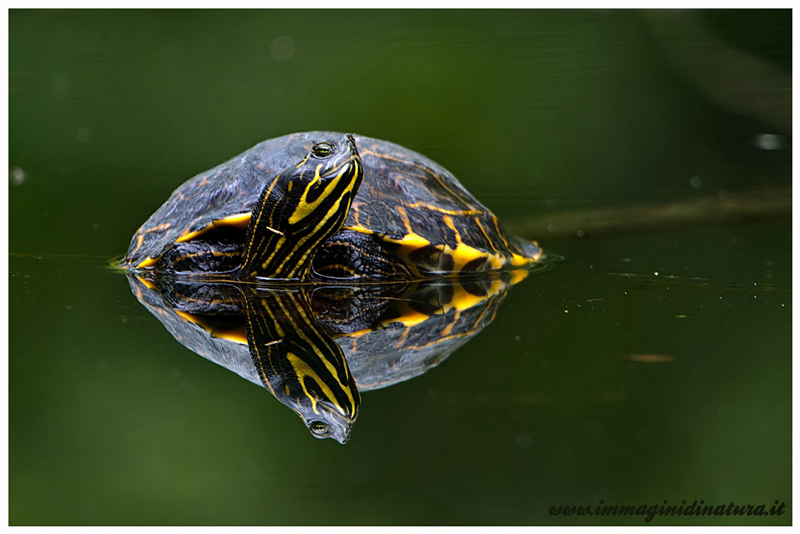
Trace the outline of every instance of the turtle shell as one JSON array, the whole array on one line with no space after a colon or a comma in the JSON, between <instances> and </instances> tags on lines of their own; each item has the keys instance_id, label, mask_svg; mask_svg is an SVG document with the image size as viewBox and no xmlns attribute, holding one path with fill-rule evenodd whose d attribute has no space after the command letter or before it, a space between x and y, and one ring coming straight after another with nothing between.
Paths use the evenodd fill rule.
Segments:
<instances>
[{"instance_id":1,"label":"turtle shell","mask_svg":"<svg viewBox=\"0 0 800 534\"><path fill-rule=\"evenodd\" d=\"M393 143L361 136L354 136L364 169L364 178L346 219L343 230L375 235L385 248L410 264L418 266L411 272L422 275L440 272L483 271L521 267L536 261L541 254L536 244L509 235L494 215L468 192L451 173L427 157ZM344 134L329 132L304 132L267 140L234 158L185 182L169 198L134 234L123 264L126 268L149 267L173 244L200 234L218 221L247 228L249 216L263 189L278 173L302 160L315 143L338 138Z\"/></svg>"},{"instance_id":2,"label":"turtle shell","mask_svg":"<svg viewBox=\"0 0 800 534\"><path fill-rule=\"evenodd\" d=\"M292 402L282 391L297 369L336 369L328 378L307 373L302 382L310 392L340 390L333 376L352 377L359 392L384 388L415 377L438 365L491 322L510 287L527 276L526 269L463 280L446 279L400 284L382 284L320 288L255 287L251 284L183 282L160 279L157 283L130 272L128 278L134 295L166 328L183 345L199 355L232 371L249 381L267 388L273 395L308 421L316 417L299 402ZM354 393L355 406L338 414L332 409L328 420L335 431L328 436L345 443L358 412L358 393ZM327 364L320 366L314 363L329 354L321 341L302 354L290 340L296 330L305 338L323 338L339 347L345 361L328 360ZM294 347L284 355L278 350L270 356L268 365L263 364L260 347ZM252 330L262 323L276 338L259 336ZM284 365L291 358L300 358L307 363L301 366ZM309 377L326 386L311 387Z\"/></svg>"},{"instance_id":3,"label":"turtle shell","mask_svg":"<svg viewBox=\"0 0 800 534\"><path fill-rule=\"evenodd\" d=\"M511 286L525 278L525 271L517 271L506 277L481 278L476 284L480 290L452 281L443 281L424 286L403 286L396 288L387 285L342 287L344 307L333 304L328 294L321 303L319 294L309 298L315 313L315 318L343 349L348 363L361 391L385 388L420 375L440 363L491 322ZM206 309L192 310L185 301L168 294L170 289L132 274L127 276L133 294L167 329L179 342L194 352L234 372L254 384L263 385L247 349L247 336L242 332L246 319L239 319L236 326L228 329L203 325L194 317L206 316L233 317L243 314L243 305L219 295L236 286L199 283L193 285L194 298L216 299L212 314L208 309L208 301L202 302ZM366 302L372 303L367 315L376 315L375 301L398 305L390 311L383 310L379 321L372 318L366 322L360 315ZM277 293L282 289L260 288L261 294L269 297L271 291ZM437 305L427 309L424 302L436 299ZM425 292L437 295L434 299L421 297Z\"/></svg>"}]
</instances>

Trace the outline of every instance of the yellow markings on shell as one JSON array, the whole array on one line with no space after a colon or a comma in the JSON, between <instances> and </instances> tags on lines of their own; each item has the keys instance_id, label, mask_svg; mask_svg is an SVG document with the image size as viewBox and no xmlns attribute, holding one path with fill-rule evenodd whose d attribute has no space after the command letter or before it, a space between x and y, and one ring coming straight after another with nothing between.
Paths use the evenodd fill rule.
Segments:
<instances>
[{"instance_id":1,"label":"yellow markings on shell","mask_svg":"<svg viewBox=\"0 0 800 534\"><path fill-rule=\"evenodd\" d=\"M518 269L511 272L511 278L510 283L512 286L516 284L525 279L528 275L528 271L524 269Z\"/></svg>"},{"instance_id":2,"label":"yellow markings on shell","mask_svg":"<svg viewBox=\"0 0 800 534\"><path fill-rule=\"evenodd\" d=\"M461 313L490 299L506 291L508 287L521 280L528 274L526 270L513 271L511 282L499 277L492 280L484 296L479 296L471 293L460 284L453 284L454 293L448 302L443 302L433 315L443 315L455 311L451 324L443 330L441 336L449 336ZM390 325L399 323L407 327L412 327L425 321L431 316L415 310L407 305L402 314L394 319L382 322L381 326L386 327ZM356 336L363 333L370 333L371 329L357 332L351 335ZM453 334L457 337L462 334Z\"/></svg>"},{"instance_id":3,"label":"yellow markings on shell","mask_svg":"<svg viewBox=\"0 0 800 534\"><path fill-rule=\"evenodd\" d=\"M494 252L498 252L496 248L493 241L488 234L482 224L479 217L474 217L474 221L483 234L486 239L486 241L492 248Z\"/></svg>"},{"instance_id":4,"label":"yellow markings on shell","mask_svg":"<svg viewBox=\"0 0 800 534\"><path fill-rule=\"evenodd\" d=\"M149 229L142 231L143 234L147 233L164 231L165 230L169 229L171 225L167 222Z\"/></svg>"},{"instance_id":5,"label":"yellow markings on shell","mask_svg":"<svg viewBox=\"0 0 800 534\"><path fill-rule=\"evenodd\" d=\"M492 214L491 218L494 224L497 236L505 245L508 250L512 249L511 245L507 241L504 236L504 232L501 230L499 220Z\"/></svg>"},{"instance_id":6,"label":"yellow markings on shell","mask_svg":"<svg viewBox=\"0 0 800 534\"><path fill-rule=\"evenodd\" d=\"M491 285L484 296L478 296L469 292L461 286L456 287L450 302L445 305L445 310L448 311L454 309L460 312L471 308L492 297L501 292L505 287L501 279L497 279L492 281Z\"/></svg>"},{"instance_id":7,"label":"yellow markings on shell","mask_svg":"<svg viewBox=\"0 0 800 534\"><path fill-rule=\"evenodd\" d=\"M441 335L444 336L448 336L451 334L453 327L457 324L459 317L460 319L461 310L456 310L456 312L450 323L442 332Z\"/></svg>"},{"instance_id":8,"label":"yellow markings on shell","mask_svg":"<svg viewBox=\"0 0 800 534\"><path fill-rule=\"evenodd\" d=\"M198 324L198 321L194 315L179 310L175 310L175 313L182 319L186 322L189 322L194 324Z\"/></svg>"},{"instance_id":9,"label":"yellow markings on shell","mask_svg":"<svg viewBox=\"0 0 800 534\"><path fill-rule=\"evenodd\" d=\"M422 202L415 202L417 203L407 204L407 207L412 208L422 208L450 215L464 216L475 215L479 215L484 213L484 210L473 209L467 210L452 210L436 206Z\"/></svg>"},{"instance_id":10,"label":"yellow markings on shell","mask_svg":"<svg viewBox=\"0 0 800 534\"><path fill-rule=\"evenodd\" d=\"M201 318L192 314L178 310L174 310L177 315L183 320L196 325L204 330L213 338L227 340L242 345L248 345L247 335L243 328L236 328L228 330L218 330L211 326Z\"/></svg>"},{"instance_id":11,"label":"yellow markings on shell","mask_svg":"<svg viewBox=\"0 0 800 534\"><path fill-rule=\"evenodd\" d=\"M357 232L369 235L372 235L376 233L374 231L360 225L353 225L351 226L344 226L343 225L342 230L348 230Z\"/></svg>"},{"instance_id":12,"label":"yellow markings on shell","mask_svg":"<svg viewBox=\"0 0 800 534\"><path fill-rule=\"evenodd\" d=\"M512 266L516 267L520 267L528 264L535 260L520 255L512 252L512 254L510 262Z\"/></svg>"},{"instance_id":13,"label":"yellow markings on shell","mask_svg":"<svg viewBox=\"0 0 800 534\"><path fill-rule=\"evenodd\" d=\"M234 226L245 229L248 227L251 219L251 213L247 212L229 216L215 221L217 226L221 225L226 226Z\"/></svg>"},{"instance_id":14,"label":"yellow markings on shell","mask_svg":"<svg viewBox=\"0 0 800 534\"><path fill-rule=\"evenodd\" d=\"M157 258L152 258L148 257L137 265L136 268L139 269L148 269L152 267L156 264L157 260Z\"/></svg>"},{"instance_id":15,"label":"yellow markings on shell","mask_svg":"<svg viewBox=\"0 0 800 534\"><path fill-rule=\"evenodd\" d=\"M491 270L499 270L503 268L508 261L503 255L497 254L491 254L463 243L458 243L455 248L445 245L436 245L435 247L444 254L448 254L454 259L453 274L457 274L470 262L479 258L485 258L491 263ZM410 254L418 249L431 245L431 242L423 237L411 231L410 233L398 239L387 237L382 238L384 241L397 244L401 246L399 254L407 260ZM406 263L413 263L409 261Z\"/></svg>"},{"instance_id":16,"label":"yellow markings on shell","mask_svg":"<svg viewBox=\"0 0 800 534\"><path fill-rule=\"evenodd\" d=\"M157 290L157 285L152 281L148 279L144 278L140 276L137 276L137 279L146 287L151 290Z\"/></svg>"},{"instance_id":17,"label":"yellow markings on shell","mask_svg":"<svg viewBox=\"0 0 800 534\"><path fill-rule=\"evenodd\" d=\"M469 262L484 257L491 263L493 269L501 269L506 262L506 258L502 255L481 250L468 245L464 244L459 233L454 224L452 217L448 216L443 216L444 223L454 232L457 243L455 249L447 245L442 245L442 251L451 255L454 261L454 270L458 272L462 270Z\"/></svg>"},{"instance_id":18,"label":"yellow markings on shell","mask_svg":"<svg viewBox=\"0 0 800 534\"><path fill-rule=\"evenodd\" d=\"M176 243L185 242L193 239L207 232L211 224L199 230L195 231L186 230L176 239Z\"/></svg>"},{"instance_id":19,"label":"yellow markings on shell","mask_svg":"<svg viewBox=\"0 0 800 534\"><path fill-rule=\"evenodd\" d=\"M509 266L514 267L519 267L529 263L533 260L514 253L509 256L495 250L491 252L479 249L464 243L452 217L446 214L441 220L455 233L456 246L452 247L446 244L434 245L440 252L451 256L454 263L452 271L447 271L453 275L458 275L468 263L483 257L489 262L490 268L482 270L501 270ZM416 233L411 228L410 221L404 208L398 205L397 209L401 216L406 230L406 235L399 238L394 238L386 236L382 237L383 241L400 245L399 255L414 268L421 267L427 271L427 266L414 265L409 259L411 253L418 249L432 245L431 241ZM367 234L372 234L375 232L360 226L355 225L343 228ZM483 227L479 225L488 242L492 242ZM414 274L423 274L419 272Z\"/></svg>"},{"instance_id":20,"label":"yellow markings on shell","mask_svg":"<svg viewBox=\"0 0 800 534\"><path fill-rule=\"evenodd\" d=\"M248 340L245 332L238 330L232 330L230 331L216 332L212 332L212 337L226 340L234 342L241 345L248 345Z\"/></svg>"},{"instance_id":21,"label":"yellow markings on shell","mask_svg":"<svg viewBox=\"0 0 800 534\"><path fill-rule=\"evenodd\" d=\"M503 268L506 262L506 258L502 255L489 253L459 242L459 244L453 249L446 245L444 247L445 251L451 254L455 263L455 270L460 271L469 262L479 258L486 258L490 263L493 270L499 270Z\"/></svg>"},{"instance_id":22,"label":"yellow markings on shell","mask_svg":"<svg viewBox=\"0 0 800 534\"><path fill-rule=\"evenodd\" d=\"M405 346L407 338L411 329L405 329L395 345L395 347L401 347Z\"/></svg>"},{"instance_id":23,"label":"yellow markings on shell","mask_svg":"<svg viewBox=\"0 0 800 534\"><path fill-rule=\"evenodd\" d=\"M486 300L486 296L477 296L463 290L459 290L453 297L448 307L457 309L458 310L465 310L477 305Z\"/></svg>"},{"instance_id":24,"label":"yellow markings on shell","mask_svg":"<svg viewBox=\"0 0 800 534\"><path fill-rule=\"evenodd\" d=\"M402 206L397 206L397 210L400 214L404 224L407 234L413 234L410 224L410 220L405 210Z\"/></svg>"},{"instance_id":25,"label":"yellow markings on shell","mask_svg":"<svg viewBox=\"0 0 800 534\"><path fill-rule=\"evenodd\" d=\"M358 340L359 337L365 335L375 332L375 327L369 327L363 329L352 332L346 334L346 337L352 338L353 348L356 349ZM391 323L387 323L382 326L384 326ZM358 350L355 351L358 352Z\"/></svg>"},{"instance_id":26,"label":"yellow markings on shell","mask_svg":"<svg viewBox=\"0 0 800 534\"><path fill-rule=\"evenodd\" d=\"M443 216L443 219L446 225L454 232L456 239L457 243L462 243L462 240L460 234L456 228L453 221L452 217L448 216Z\"/></svg>"},{"instance_id":27,"label":"yellow markings on shell","mask_svg":"<svg viewBox=\"0 0 800 534\"><path fill-rule=\"evenodd\" d=\"M404 314L389 321L385 321L380 324L384 327L388 326L391 324L401 323L404 327L412 327L429 319L429 315L413 310L409 308Z\"/></svg>"},{"instance_id":28,"label":"yellow markings on shell","mask_svg":"<svg viewBox=\"0 0 800 534\"><path fill-rule=\"evenodd\" d=\"M142 244L144 239L144 235L143 234L139 234L137 238L137 243L136 247L133 252L134 254L137 250L138 251Z\"/></svg>"},{"instance_id":29,"label":"yellow markings on shell","mask_svg":"<svg viewBox=\"0 0 800 534\"><path fill-rule=\"evenodd\" d=\"M371 155L381 159L383 159L405 163L405 161L385 154L381 154L370 150L365 148L361 148L360 153L362 157L365 155Z\"/></svg>"},{"instance_id":30,"label":"yellow markings on shell","mask_svg":"<svg viewBox=\"0 0 800 534\"><path fill-rule=\"evenodd\" d=\"M233 215L219 219L212 220L211 223L200 229L195 231L186 230L176 239L176 243L185 242L196 238L216 228L223 227L235 227L245 229L248 227L251 219L251 213L247 212Z\"/></svg>"},{"instance_id":31,"label":"yellow markings on shell","mask_svg":"<svg viewBox=\"0 0 800 534\"><path fill-rule=\"evenodd\" d=\"M401 245L404 251L409 252L429 245L432 243L423 237L409 230L409 233L398 239L389 237L387 236L382 239L384 241Z\"/></svg>"}]
</instances>

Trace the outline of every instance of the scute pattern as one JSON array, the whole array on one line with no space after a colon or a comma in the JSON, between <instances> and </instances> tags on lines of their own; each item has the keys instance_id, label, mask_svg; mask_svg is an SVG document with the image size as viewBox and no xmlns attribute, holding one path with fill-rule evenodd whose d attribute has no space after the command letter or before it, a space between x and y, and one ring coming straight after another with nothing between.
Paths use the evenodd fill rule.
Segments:
<instances>
[{"instance_id":1,"label":"scute pattern","mask_svg":"<svg viewBox=\"0 0 800 534\"><path fill-rule=\"evenodd\" d=\"M510 236L494 215L470 194L451 173L427 157L392 143L354 135L364 168L364 178L342 229L371 235L386 249L408 265L411 277L423 277L516 268L535 262L541 254L536 244ZM216 220L251 211L265 185L286 167L297 164L316 142L340 138L342 134L330 132L305 132L265 141L229 161L196 176L180 186L134 235L123 263L126 268L151 267L164 252L183 236L199 231Z\"/></svg>"}]
</instances>

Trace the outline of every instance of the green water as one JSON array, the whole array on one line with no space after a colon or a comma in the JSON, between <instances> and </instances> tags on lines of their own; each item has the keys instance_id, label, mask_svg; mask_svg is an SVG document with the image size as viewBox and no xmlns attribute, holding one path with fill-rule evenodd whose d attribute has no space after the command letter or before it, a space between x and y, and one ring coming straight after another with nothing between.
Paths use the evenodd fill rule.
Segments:
<instances>
[{"instance_id":1,"label":"green water","mask_svg":"<svg viewBox=\"0 0 800 534\"><path fill-rule=\"evenodd\" d=\"M311 129L349 131L401 143L442 163L503 220L583 208L669 200L791 181L791 132L785 124L781 81L791 80L791 17L788 11L689 13L706 28L701 47L696 33L667 34L670 13L619 11L250 11L17 11L9 15L9 523L16 525L266 525L791 524L791 220L787 219L593 238L530 236L565 260L513 286L491 324L436 368L414 379L362 394L361 410L349 444L315 440L297 417L263 389L185 349L137 301L123 275L107 268L107 259L123 254L135 229L185 180L270 137ZM694 516L553 516L552 506L679 504L701 499L711 505L787 503L783 516ZM694 72L680 50L718 53L723 45L744 66L756 60L772 106L753 107Z\"/></svg>"}]
</instances>

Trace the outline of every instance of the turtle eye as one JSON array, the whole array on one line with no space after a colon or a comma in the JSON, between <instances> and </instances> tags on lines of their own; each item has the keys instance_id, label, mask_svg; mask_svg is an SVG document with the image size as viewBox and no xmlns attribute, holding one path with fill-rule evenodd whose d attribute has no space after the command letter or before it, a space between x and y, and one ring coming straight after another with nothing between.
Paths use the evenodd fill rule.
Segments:
<instances>
[{"instance_id":1,"label":"turtle eye","mask_svg":"<svg viewBox=\"0 0 800 534\"><path fill-rule=\"evenodd\" d=\"M324 437L330 433L330 426L323 422L319 421L314 421L309 424L309 428L314 435L320 437Z\"/></svg>"},{"instance_id":2,"label":"turtle eye","mask_svg":"<svg viewBox=\"0 0 800 534\"><path fill-rule=\"evenodd\" d=\"M317 157L322 158L330 156L333 152L334 148L332 144L323 142L324 143L319 143L314 146L312 150L313 154Z\"/></svg>"}]
</instances>

